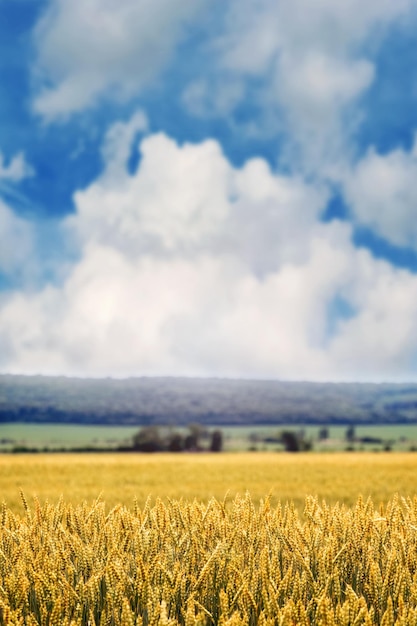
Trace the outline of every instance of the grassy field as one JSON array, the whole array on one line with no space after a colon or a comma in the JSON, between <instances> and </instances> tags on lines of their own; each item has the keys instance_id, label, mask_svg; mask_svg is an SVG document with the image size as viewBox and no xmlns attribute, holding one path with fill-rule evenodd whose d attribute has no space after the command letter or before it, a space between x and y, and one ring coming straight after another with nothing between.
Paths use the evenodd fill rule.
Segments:
<instances>
[{"instance_id":1,"label":"grassy field","mask_svg":"<svg viewBox=\"0 0 417 626\"><path fill-rule=\"evenodd\" d=\"M96 426L69 424L41 424L7 423L0 425L0 450L8 449L14 445L24 445L37 448L47 447L51 449L63 447L67 448L81 446L102 446L115 447L130 441L139 428L138 427Z\"/></svg>"},{"instance_id":2,"label":"grassy field","mask_svg":"<svg viewBox=\"0 0 417 626\"><path fill-rule=\"evenodd\" d=\"M34 494L42 501L56 502L62 494L66 501L75 504L85 500L90 503L100 495L108 508L120 503L131 507L135 496L142 507L149 495L154 502L157 497L207 501L212 497L222 500L228 491L230 499L237 493L243 494L248 490L256 503L271 491L273 504L292 500L298 509L303 510L305 495L315 495L331 504L339 501L352 506L360 493L366 498L371 495L376 505L389 500L397 493L402 496L414 496L417 492L417 454L411 453L330 453L322 454L300 453L296 455L269 453L178 454L141 455L137 454L44 454L0 455L0 497L12 510L21 511L20 488L30 502Z\"/></svg>"},{"instance_id":3,"label":"grassy field","mask_svg":"<svg viewBox=\"0 0 417 626\"><path fill-rule=\"evenodd\" d=\"M0 451L23 445L32 448L46 448L53 449L89 446L115 448L119 445L129 444L140 427L122 426L93 426L69 424L36 424L8 423L0 425ZM224 437L224 449L228 451L245 450L254 445L260 450L276 450L277 443L266 444L261 440L267 437L276 437L279 432L286 430L297 432L302 430L306 438L312 440L314 450L321 451L346 448L346 426L328 426L329 439L325 441L318 441L320 426L291 425L232 427L221 427ZM384 442L391 442L392 450L408 450L412 447L417 448L417 424L399 424L397 425L378 425L359 426L355 428L355 433L358 438L368 437L379 438ZM359 442L354 445L358 449L371 450L378 446L374 444L363 444ZM188 429L177 429L184 432Z\"/></svg>"}]
</instances>

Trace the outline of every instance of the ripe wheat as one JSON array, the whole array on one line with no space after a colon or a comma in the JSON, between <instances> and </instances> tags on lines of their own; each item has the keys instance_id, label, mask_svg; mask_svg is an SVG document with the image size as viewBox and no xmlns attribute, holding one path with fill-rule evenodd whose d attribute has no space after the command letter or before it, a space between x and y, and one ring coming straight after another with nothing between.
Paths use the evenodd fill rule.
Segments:
<instances>
[{"instance_id":1,"label":"ripe wheat","mask_svg":"<svg viewBox=\"0 0 417 626\"><path fill-rule=\"evenodd\" d=\"M149 502L142 508L118 506L107 512L102 502L72 506L61 499L57 505L35 503L31 508L23 495L24 516L14 513L4 505L0 513L0 625L53 626L98 625L115 626L150 625L278 625L397 625L417 626L417 499L395 499L376 510L371 500L359 499L354 507L330 506L308 497L302 517L290 503L272 508L267 497L257 508L248 494L227 503L212 499L208 504L187 501Z\"/></svg>"}]
</instances>

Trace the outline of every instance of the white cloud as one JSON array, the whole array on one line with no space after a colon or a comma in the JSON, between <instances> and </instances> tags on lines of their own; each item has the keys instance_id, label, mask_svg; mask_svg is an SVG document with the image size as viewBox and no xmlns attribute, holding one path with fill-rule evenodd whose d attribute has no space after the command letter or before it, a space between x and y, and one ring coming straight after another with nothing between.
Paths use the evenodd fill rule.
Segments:
<instances>
[{"instance_id":1,"label":"white cloud","mask_svg":"<svg viewBox=\"0 0 417 626\"><path fill-rule=\"evenodd\" d=\"M21 152L17 154L10 160L8 165L6 165L4 156L0 151L0 181L18 182L28 177L33 176L34 172L33 168L26 162L24 154Z\"/></svg>"},{"instance_id":2,"label":"white cloud","mask_svg":"<svg viewBox=\"0 0 417 626\"><path fill-rule=\"evenodd\" d=\"M400 148L382 156L372 149L359 161L346 178L345 191L348 200L358 221L370 228L395 245L402 246L417 247L417 191L416 187L417 173L417 139L409 153Z\"/></svg>"},{"instance_id":3,"label":"white cloud","mask_svg":"<svg viewBox=\"0 0 417 626\"><path fill-rule=\"evenodd\" d=\"M311 52L302 58L283 54L280 63L279 73L275 77L277 99L284 107L291 132L288 142L288 157L293 163L316 173L323 178L338 178L345 162L349 161L350 143L350 136L358 120L350 107L356 98L368 88L374 77L374 66L367 60L354 60L346 58L333 58L322 52Z\"/></svg>"},{"instance_id":4,"label":"white cloud","mask_svg":"<svg viewBox=\"0 0 417 626\"><path fill-rule=\"evenodd\" d=\"M353 380L358 379L358 374L369 380L404 380L411 377L416 380L415 363L415 356L417 352L417 280L416 276L406 271L395 269L383 262L376 262L368 253L357 253L354 265L355 277L350 286L352 300L357 302L359 313L351 319L341 323L338 335L334 338L330 347L328 357L340 371Z\"/></svg>"},{"instance_id":5,"label":"white cloud","mask_svg":"<svg viewBox=\"0 0 417 626\"><path fill-rule=\"evenodd\" d=\"M222 77L214 84L205 78L198 78L187 86L184 91L182 96L182 100L187 109L194 115L198 117L208 117L221 115L226 115L244 98L246 91L243 81L233 76L227 81Z\"/></svg>"},{"instance_id":6,"label":"white cloud","mask_svg":"<svg viewBox=\"0 0 417 626\"><path fill-rule=\"evenodd\" d=\"M16 274L27 274L30 270L26 263L30 257L33 247L33 233L30 224L16 215L6 204L0 200L0 273L7 275Z\"/></svg>"},{"instance_id":7,"label":"white cloud","mask_svg":"<svg viewBox=\"0 0 417 626\"><path fill-rule=\"evenodd\" d=\"M102 156L106 166L106 178L113 179L119 177L126 178L126 164L134 148L134 143L137 139L137 135L141 135L147 130L148 126L147 118L143 111L139 110L126 122L117 122L107 131L104 141L102 151Z\"/></svg>"},{"instance_id":8,"label":"white cloud","mask_svg":"<svg viewBox=\"0 0 417 626\"><path fill-rule=\"evenodd\" d=\"M163 133L146 137L140 145L141 159L140 167L135 175L129 176L125 170L126 152L113 148L111 157L107 149L107 162L102 176L87 189L76 194L77 215L68 219L69 225L83 241L95 241L100 244L116 247L133 258L148 253L189 256L202 251L209 254L233 253L257 271L264 273L272 270L281 263L303 258L310 233L327 202L327 193L322 189L306 184L298 177L290 178L274 174L263 159L250 159L242 169L234 169L224 156L218 143L210 139L198 145L186 144L179 146ZM111 135L118 129L127 145L132 122L112 128Z\"/></svg>"},{"instance_id":9,"label":"white cloud","mask_svg":"<svg viewBox=\"0 0 417 626\"><path fill-rule=\"evenodd\" d=\"M286 133L289 144L289 158L292 163L331 177L335 176L336 161L345 161L351 134L358 121L358 112L354 112L352 106L374 80L375 72L372 57L372 44L390 25L406 17L416 0L371 0L365 3L360 0L320 0L316 3L309 0L233 0L227 4L225 25L212 46L214 68L209 80L200 80L191 84L184 93L184 101L192 112L200 114L211 109L220 114L230 111L247 97L246 80L252 100L257 97L263 112L275 109L278 113L275 121L269 114L268 123L271 134L271 120L275 125L274 130ZM217 97L229 85L239 85L240 100L235 89L233 98L226 99Z\"/></svg>"},{"instance_id":10,"label":"white cloud","mask_svg":"<svg viewBox=\"0 0 417 626\"><path fill-rule=\"evenodd\" d=\"M371 83L373 76L373 69L371 64L364 60L353 62L331 58L322 53L313 52L299 62L294 63L294 59L283 58L282 63L284 70L282 80L277 88L282 89L286 97L298 108L304 109L303 113L306 117L309 113L313 118L321 117L334 107L340 107L354 99ZM287 62L290 67L284 67Z\"/></svg>"},{"instance_id":11,"label":"white cloud","mask_svg":"<svg viewBox=\"0 0 417 626\"><path fill-rule=\"evenodd\" d=\"M35 74L40 87L34 105L36 111L49 119L74 113L92 105L100 96L121 99L135 95L147 84L152 81L171 57L187 23L199 9L202 0L86 0L50 0L47 10L37 26L35 39L37 51Z\"/></svg>"},{"instance_id":12,"label":"white cloud","mask_svg":"<svg viewBox=\"0 0 417 626\"><path fill-rule=\"evenodd\" d=\"M342 222L320 223L318 217L326 201L325 192L294 177L276 175L261 158L250 160L240 169L233 168L214 141L179 146L164 134L148 136L140 142L142 157L137 173L129 175L125 169L126 150L141 123L139 117L110 129L104 154L107 167L93 185L75 195L77 214L67 222L67 228L79 238L80 257L61 286L47 287L37 292L4 294L0 303L0 368L4 371L103 375L168 374L246 376L320 380L408 378L417 348L417 277L373 258L369 253L352 246L350 225ZM349 319L340 319L334 333L328 333L329 311L336 296L344 299L356 313Z\"/></svg>"},{"instance_id":13,"label":"white cloud","mask_svg":"<svg viewBox=\"0 0 417 626\"><path fill-rule=\"evenodd\" d=\"M361 0L342 0L336 3L331 0L321 0L314 2L307 0L294 0L290 3L280 0L236 0L229 4L227 27L221 43L223 61L228 68L255 75L266 70L283 51L295 57L303 57L314 51L320 51L327 56L339 59L344 56L358 53L365 37L370 35L373 28L385 26L394 20L404 17L415 4L414 0L400 0L394 3L389 0L370 0L364 4Z\"/></svg>"},{"instance_id":14,"label":"white cloud","mask_svg":"<svg viewBox=\"0 0 417 626\"><path fill-rule=\"evenodd\" d=\"M48 289L30 296L14 295L0 309L0 343L9 342L8 350L3 351L1 367L9 371L29 373L37 372L88 375L220 375L322 380L392 379L409 377L411 360L416 351L417 278L409 274L399 272L354 249L349 242L349 229L344 226L325 226L310 242L310 254L303 264L287 264L262 280L232 256L213 257L201 255L192 260L147 256L133 260L109 246L92 245L86 247L83 257L62 289ZM327 306L335 294L341 292L352 299L362 291L367 291L356 318L343 323L329 345L325 335ZM354 271L359 269L369 273L367 280Z\"/></svg>"},{"instance_id":15,"label":"white cloud","mask_svg":"<svg viewBox=\"0 0 417 626\"><path fill-rule=\"evenodd\" d=\"M208 237L215 231L217 222L225 218L227 210L227 164L221 153L219 146L212 140L199 147L187 146L181 151L172 140L161 134L144 140L141 146L142 160L137 175L131 176L127 175L124 162L113 160L109 161L102 177L86 190L74 195L79 213L68 221L86 241L92 240L117 247L132 256L141 255L148 249L171 252L183 246L192 248L194 243L200 246L204 237ZM121 177L114 177L114 171L121 172Z\"/></svg>"}]
</instances>

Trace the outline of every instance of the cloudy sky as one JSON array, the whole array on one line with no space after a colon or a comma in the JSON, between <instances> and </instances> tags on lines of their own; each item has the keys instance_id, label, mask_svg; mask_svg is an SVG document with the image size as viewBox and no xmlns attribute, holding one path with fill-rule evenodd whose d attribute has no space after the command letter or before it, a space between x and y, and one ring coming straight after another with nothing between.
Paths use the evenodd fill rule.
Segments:
<instances>
[{"instance_id":1,"label":"cloudy sky","mask_svg":"<svg viewBox=\"0 0 417 626\"><path fill-rule=\"evenodd\" d=\"M0 0L0 372L89 376L177 375L322 380L417 381L417 0L121 0Z\"/></svg>"}]
</instances>

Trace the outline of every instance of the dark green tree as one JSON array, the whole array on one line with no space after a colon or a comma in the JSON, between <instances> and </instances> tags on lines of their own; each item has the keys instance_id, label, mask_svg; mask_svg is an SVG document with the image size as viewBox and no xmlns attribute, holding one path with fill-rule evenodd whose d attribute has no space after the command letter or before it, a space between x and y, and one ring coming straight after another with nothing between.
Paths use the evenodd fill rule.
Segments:
<instances>
[{"instance_id":1,"label":"dark green tree","mask_svg":"<svg viewBox=\"0 0 417 626\"><path fill-rule=\"evenodd\" d=\"M300 452L300 443L299 438L295 432L289 431L283 431L281 434L281 441L285 448L286 452Z\"/></svg>"},{"instance_id":2,"label":"dark green tree","mask_svg":"<svg viewBox=\"0 0 417 626\"><path fill-rule=\"evenodd\" d=\"M328 427L324 426L320 428L318 434L318 439L321 441L327 440L329 437L329 431Z\"/></svg>"},{"instance_id":3,"label":"dark green tree","mask_svg":"<svg viewBox=\"0 0 417 626\"><path fill-rule=\"evenodd\" d=\"M293 452L308 451L312 449L312 444L311 440L305 438L303 430L297 433L290 431L283 431L280 436L281 443L283 444L287 452Z\"/></svg>"},{"instance_id":4,"label":"dark green tree","mask_svg":"<svg viewBox=\"0 0 417 626\"><path fill-rule=\"evenodd\" d=\"M210 450L213 452L221 452L223 447L223 435L221 430L214 430L211 434L211 439Z\"/></svg>"},{"instance_id":5,"label":"dark green tree","mask_svg":"<svg viewBox=\"0 0 417 626\"><path fill-rule=\"evenodd\" d=\"M353 443L354 442L356 438L355 427L352 423L346 430L345 434L345 438L349 443Z\"/></svg>"},{"instance_id":6,"label":"dark green tree","mask_svg":"<svg viewBox=\"0 0 417 626\"><path fill-rule=\"evenodd\" d=\"M147 426L144 427L134 435L132 441L133 449L142 452L156 452L164 450L164 443L159 430L158 426Z\"/></svg>"},{"instance_id":7,"label":"dark green tree","mask_svg":"<svg viewBox=\"0 0 417 626\"><path fill-rule=\"evenodd\" d=\"M170 433L167 439L167 447L168 451L173 452L180 452L184 450L184 439L182 435L178 433L174 432Z\"/></svg>"}]
</instances>

